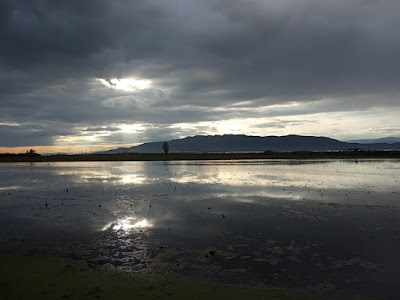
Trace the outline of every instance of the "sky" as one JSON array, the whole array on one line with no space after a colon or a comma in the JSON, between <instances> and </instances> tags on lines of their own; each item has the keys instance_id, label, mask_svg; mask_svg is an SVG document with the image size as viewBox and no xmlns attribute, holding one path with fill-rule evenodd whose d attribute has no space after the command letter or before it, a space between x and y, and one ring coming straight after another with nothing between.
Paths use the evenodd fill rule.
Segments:
<instances>
[{"instance_id":1,"label":"sky","mask_svg":"<svg viewBox=\"0 0 400 300\"><path fill-rule=\"evenodd\" d=\"M295 134L325 136L341 140L400 136L400 1L370 0L160 0L56 0L1 0L0 6L0 152L24 152L31 147L42 153L81 153L206 134L242 134L262 136Z\"/></svg>"}]
</instances>

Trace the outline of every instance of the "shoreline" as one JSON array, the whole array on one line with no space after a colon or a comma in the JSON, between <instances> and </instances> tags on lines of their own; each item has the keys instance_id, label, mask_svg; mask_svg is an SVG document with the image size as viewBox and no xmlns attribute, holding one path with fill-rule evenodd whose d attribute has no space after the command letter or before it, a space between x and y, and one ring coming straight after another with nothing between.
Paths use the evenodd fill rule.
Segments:
<instances>
[{"instance_id":1,"label":"shoreline","mask_svg":"<svg viewBox=\"0 0 400 300\"><path fill-rule=\"evenodd\" d=\"M275 300L318 299L322 296L326 299L334 299L335 291L325 288L322 284L299 287L288 287L277 285L227 284L206 278L193 276L177 276L171 277L167 275L156 277L143 277L133 273L114 269L102 268L98 269L89 267L84 261L51 255L24 255L12 253L8 254L0 254L0 263L2 267L0 274L0 281L2 285L2 299L141 299L231 299L235 298L244 299L268 299Z\"/></svg>"},{"instance_id":2,"label":"shoreline","mask_svg":"<svg viewBox=\"0 0 400 300\"><path fill-rule=\"evenodd\" d=\"M161 153L134 153L112 154L88 154L70 155L28 156L20 155L14 156L0 155L0 163L5 162L60 162L99 161L179 161L202 160L241 160L264 159L296 159L300 160L307 159L400 159L400 150L388 151L361 151L337 151L333 152L317 151L272 152L256 153L171 153L167 154Z\"/></svg>"}]
</instances>

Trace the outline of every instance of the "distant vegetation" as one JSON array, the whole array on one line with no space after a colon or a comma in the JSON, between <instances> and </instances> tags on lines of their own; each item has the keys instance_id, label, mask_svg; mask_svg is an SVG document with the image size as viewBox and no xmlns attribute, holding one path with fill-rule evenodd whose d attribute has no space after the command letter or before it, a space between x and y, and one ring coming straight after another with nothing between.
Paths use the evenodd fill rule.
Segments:
<instances>
[{"instance_id":1,"label":"distant vegetation","mask_svg":"<svg viewBox=\"0 0 400 300\"><path fill-rule=\"evenodd\" d=\"M5 158L14 158L12 157L22 158L20 157L24 158L28 157L29 158L33 158L40 157L41 155L37 153L34 149L29 149L31 150L24 152L26 153L21 153L17 154L13 153L0 153L0 159Z\"/></svg>"},{"instance_id":2,"label":"distant vegetation","mask_svg":"<svg viewBox=\"0 0 400 300\"><path fill-rule=\"evenodd\" d=\"M170 153L166 155L163 153L134 153L112 154L61 155L41 156L37 154L33 155L22 154L20 155L15 154L11 155L0 156L0 162L46 162L69 161L168 161L191 160L228 160L251 159L363 159L400 158L400 151L397 150L389 151L361 150L355 149L350 150L338 151L300 151L282 152L268 151L256 153Z\"/></svg>"}]
</instances>

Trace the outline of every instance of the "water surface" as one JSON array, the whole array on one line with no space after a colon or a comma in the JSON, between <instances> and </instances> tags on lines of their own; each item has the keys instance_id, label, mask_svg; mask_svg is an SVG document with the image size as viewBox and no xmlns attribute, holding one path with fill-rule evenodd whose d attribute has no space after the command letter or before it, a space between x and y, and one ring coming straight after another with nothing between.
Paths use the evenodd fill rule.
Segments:
<instances>
[{"instance_id":1,"label":"water surface","mask_svg":"<svg viewBox=\"0 0 400 300\"><path fill-rule=\"evenodd\" d=\"M316 161L276 160L244 161L127 162L11 163L0 164L0 251L5 252L20 252L26 254L44 253L82 259L95 268L113 268L146 276L185 275L203 276L227 284L262 284L270 286L303 287L322 293L377 296L396 298L400 293L398 284L400 243L400 160Z\"/></svg>"}]
</instances>

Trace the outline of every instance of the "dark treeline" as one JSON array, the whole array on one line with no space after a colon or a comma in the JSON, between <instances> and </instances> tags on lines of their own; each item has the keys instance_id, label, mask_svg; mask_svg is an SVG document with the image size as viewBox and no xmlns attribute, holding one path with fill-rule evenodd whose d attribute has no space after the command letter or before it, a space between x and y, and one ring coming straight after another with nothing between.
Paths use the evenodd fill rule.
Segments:
<instances>
[{"instance_id":1,"label":"dark treeline","mask_svg":"<svg viewBox=\"0 0 400 300\"><path fill-rule=\"evenodd\" d=\"M387 158L400 159L400 151L375 151L353 150L351 151L334 151L330 152L304 151L278 152L268 151L257 153L170 153L166 155L163 153L132 153L110 154L92 154L70 155L53 155L49 156L31 155L17 155L9 157L0 157L0 161L5 162L46 162L69 161L161 161L206 160L229 160L252 159L376 159Z\"/></svg>"},{"instance_id":2,"label":"dark treeline","mask_svg":"<svg viewBox=\"0 0 400 300\"><path fill-rule=\"evenodd\" d=\"M26 153L17 153L19 154L13 153L0 153L0 158L5 158L22 157L38 157L42 156L35 151L36 150L31 149L30 150L25 152Z\"/></svg>"}]
</instances>

